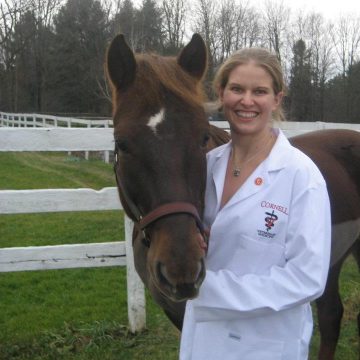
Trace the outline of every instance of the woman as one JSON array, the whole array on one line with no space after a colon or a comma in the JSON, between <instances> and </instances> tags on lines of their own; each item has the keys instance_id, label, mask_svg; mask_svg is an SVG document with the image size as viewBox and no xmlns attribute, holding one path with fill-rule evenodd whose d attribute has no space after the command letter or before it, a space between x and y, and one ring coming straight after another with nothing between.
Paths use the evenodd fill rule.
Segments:
<instances>
[{"instance_id":1,"label":"woman","mask_svg":"<svg viewBox=\"0 0 360 360\"><path fill-rule=\"evenodd\" d=\"M231 142L208 153L208 169L204 221L210 230L209 249L206 262L207 273L198 298L187 302L180 351L180 360L302 360L308 358L308 350L313 326L310 302L321 295L325 287L329 264L331 231L329 201L325 181L315 165L305 154L291 146L281 130L272 128L273 119L282 118L281 103L284 90L284 83L281 68L276 56L263 49L252 48L239 51L229 58L218 71L214 83L231 131Z\"/></svg>"}]
</instances>

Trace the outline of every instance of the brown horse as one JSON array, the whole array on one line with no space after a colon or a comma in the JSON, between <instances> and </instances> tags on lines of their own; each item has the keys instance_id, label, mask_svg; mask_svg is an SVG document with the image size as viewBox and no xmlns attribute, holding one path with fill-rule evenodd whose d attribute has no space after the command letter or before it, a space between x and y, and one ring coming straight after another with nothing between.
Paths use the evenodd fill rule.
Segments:
<instances>
[{"instance_id":1,"label":"brown horse","mask_svg":"<svg viewBox=\"0 0 360 360\"><path fill-rule=\"evenodd\" d=\"M316 163L326 180L331 204L332 232L331 265L324 294L316 301L321 341L320 345L319 360L333 360L340 331L343 308L339 292L339 275L343 264L348 255L353 254L360 269L360 147L360 135L357 131L343 130L320 130L291 138L290 142L309 156ZM360 338L360 312L357 319L359 336Z\"/></svg>"},{"instance_id":2,"label":"brown horse","mask_svg":"<svg viewBox=\"0 0 360 360\"><path fill-rule=\"evenodd\" d=\"M172 322L181 330L185 301L196 296L205 274L204 259L206 249L205 236L201 223L203 208L206 163L205 154L210 148L228 141L229 137L226 133L208 125L203 107L203 97L200 84L206 69L206 50L203 40L196 34L176 59L146 54L134 56L121 35L115 38L109 47L107 59L108 76L113 86L113 107L115 150L115 171L121 200L126 213L135 222L133 238L134 256L136 269L154 299L163 309ZM333 224L332 266L324 295L317 301L321 338L320 360L333 360L343 311L338 289L338 278L343 261L352 251L360 264L359 230L360 206L360 134L350 131L330 130L321 132L316 132L292 138L292 144L305 152L317 163L327 182L330 195Z\"/></svg>"},{"instance_id":3,"label":"brown horse","mask_svg":"<svg viewBox=\"0 0 360 360\"><path fill-rule=\"evenodd\" d=\"M207 67L207 54L205 45L200 35L195 35L177 58L166 58L150 54L134 55L125 42L123 36L119 35L112 42L107 55L107 72L113 86L113 112L116 161L115 170L120 196L125 212L135 223L133 239L134 256L136 270L156 301L163 309L176 326L181 329L185 300L195 297L205 274L204 260L206 244L201 222L206 178L206 151L217 142L222 143L228 139L227 135L208 124L203 106L204 99L201 87L201 81Z\"/></svg>"}]
</instances>

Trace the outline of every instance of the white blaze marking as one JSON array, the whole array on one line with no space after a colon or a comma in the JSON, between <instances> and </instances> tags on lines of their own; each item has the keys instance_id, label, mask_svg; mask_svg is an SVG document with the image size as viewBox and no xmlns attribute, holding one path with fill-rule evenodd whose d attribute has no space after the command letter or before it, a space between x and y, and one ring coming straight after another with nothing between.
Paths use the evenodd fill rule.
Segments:
<instances>
[{"instance_id":1,"label":"white blaze marking","mask_svg":"<svg viewBox=\"0 0 360 360\"><path fill-rule=\"evenodd\" d=\"M148 123L146 124L154 131L155 135L157 131L157 126L163 122L164 120L164 109L162 108L159 113L158 113L150 118Z\"/></svg>"}]
</instances>

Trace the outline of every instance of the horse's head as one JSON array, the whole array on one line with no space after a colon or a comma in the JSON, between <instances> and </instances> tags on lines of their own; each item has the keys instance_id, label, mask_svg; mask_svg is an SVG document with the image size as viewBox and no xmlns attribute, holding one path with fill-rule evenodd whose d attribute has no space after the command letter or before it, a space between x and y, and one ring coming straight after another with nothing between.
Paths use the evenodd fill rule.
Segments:
<instances>
[{"instance_id":1,"label":"horse's head","mask_svg":"<svg viewBox=\"0 0 360 360\"><path fill-rule=\"evenodd\" d=\"M203 107L203 94L201 88L201 80L205 72L207 60L205 44L199 35L194 35L189 43L176 58L145 54L134 54L124 40L123 36L119 35L112 42L107 53L107 73L113 87L113 108L115 151L115 169L120 197L127 215L144 228L145 246L149 247L147 254L147 270L151 281L164 296L177 301L195 297L205 275L204 262L205 255L203 234L200 219L202 215L206 175L206 147L209 136L209 127Z\"/></svg>"}]
</instances>

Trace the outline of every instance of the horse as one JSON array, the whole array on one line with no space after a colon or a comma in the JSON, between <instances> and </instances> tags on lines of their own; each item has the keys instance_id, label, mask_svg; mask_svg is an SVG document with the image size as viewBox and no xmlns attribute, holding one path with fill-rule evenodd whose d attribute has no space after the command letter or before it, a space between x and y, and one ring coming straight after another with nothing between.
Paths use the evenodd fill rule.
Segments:
<instances>
[{"instance_id":1,"label":"horse","mask_svg":"<svg viewBox=\"0 0 360 360\"><path fill-rule=\"evenodd\" d=\"M186 300L196 297L205 275L204 257L206 252L206 237L201 221L204 205L204 196L206 176L206 152L212 147L228 140L228 136L218 129L209 126L203 105L204 99L201 83L207 67L207 51L202 38L196 33L177 57L162 57L155 54L133 54L122 35L115 37L107 51L107 72L112 88L112 92L115 150L115 171L120 198L125 212L134 222L133 244L135 268L154 299L163 309L172 322L180 329Z\"/></svg>"},{"instance_id":2,"label":"horse","mask_svg":"<svg viewBox=\"0 0 360 360\"><path fill-rule=\"evenodd\" d=\"M186 300L196 297L206 272L204 262L206 254L207 238L201 222L204 206L204 197L206 174L206 152L219 145L229 141L229 134L209 124L203 105L204 97L201 85L207 66L207 53L205 44L200 35L195 34L177 57L164 57L154 54L134 54L121 34L115 37L108 48L106 64L107 73L112 89L115 150L114 170L120 198L126 213L134 222L133 243L135 267L140 277L152 296L175 326L181 331ZM340 329L341 317L343 311L338 287L339 275L343 262L349 254L353 253L360 267L359 219L360 215L360 136L357 132L344 130L325 130L290 138L291 143L312 158L324 176L329 190L333 226L331 266L325 292L316 302L317 306L321 340L319 359L333 360ZM357 322L360 330L360 314Z\"/></svg>"},{"instance_id":3,"label":"horse","mask_svg":"<svg viewBox=\"0 0 360 360\"><path fill-rule=\"evenodd\" d=\"M316 300L320 337L319 360L333 360L340 332L342 315L344 311L339 291L339 278L342 266L347 257L352 253L360 270L360 145L360 134L356 131L336 129L329 129L316 131L293 137L289 139L293 146L297 147L310 157L316 164L324 177L327 184L331 207L332 227L331 252L330 267L325 290L322 296ZM358 333L360 338L360 312L357 318Z\"/></svg>"}]
</instances>

